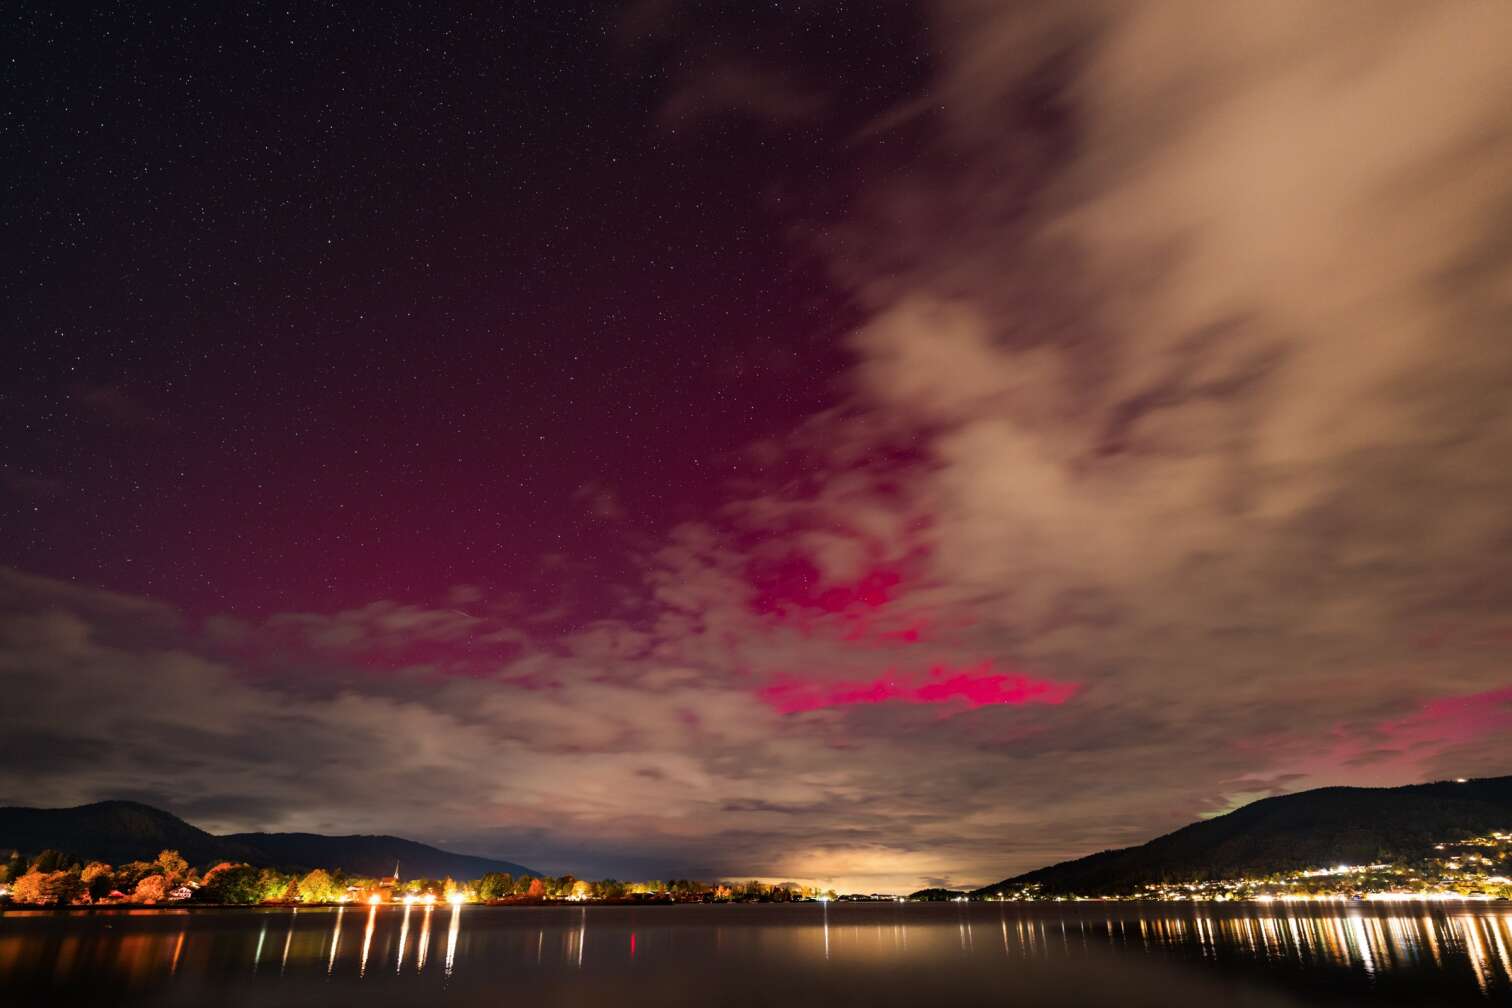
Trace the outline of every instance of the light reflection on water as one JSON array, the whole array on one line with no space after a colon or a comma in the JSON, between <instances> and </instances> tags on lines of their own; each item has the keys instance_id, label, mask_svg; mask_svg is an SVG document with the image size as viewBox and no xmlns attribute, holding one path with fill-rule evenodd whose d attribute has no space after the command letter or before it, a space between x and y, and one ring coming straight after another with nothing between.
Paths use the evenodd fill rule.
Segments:
<instances>
[{"instance_id":1,"label":"light reflection on water","mask_svg":"<svg viewBox=\"0 0 1512 1008\"><path fill-rule=\"evenodd\" d=\"M971 1002L1008 986L1031 994L1030 1004L1081 985L1075 1004L1134 1004L1145 987L1173 999L1178 986L1222 981L1257 996L1326 1003L1349 993L1396 1002L1479 1003L1512 995L1512 912L1501 906L1296 907L1109 904L821 905L802 906L501 908L470 906L370 907L347 918L344 908L325 910L10 912L0 917L0 990L23 992L13 1003L197 1003L230 990L250 1004L319 1003L313 981L338 987L371 1003L435 995L457 1004L492 1002L501 987L528 988L538 998L591 1002L589 994L668 1003L762 1003L758 987L731 983L734 977L766 977L801 991L842 990L869 1003ZM277 975L263 968L270 930L283 932ZM432 930L445 926L444 953L432 954ZM807 1004L802 992L782 998Z\"/></svg>"}]
</instances>

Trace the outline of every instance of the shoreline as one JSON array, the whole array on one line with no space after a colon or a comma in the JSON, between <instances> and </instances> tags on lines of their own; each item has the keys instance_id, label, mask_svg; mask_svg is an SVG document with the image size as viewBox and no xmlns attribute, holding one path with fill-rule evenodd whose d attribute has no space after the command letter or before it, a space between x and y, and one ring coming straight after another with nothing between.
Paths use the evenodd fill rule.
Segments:
<instances>
[{"instance_id":1,"label":"shoreline","mask_svg":"<svg viewBox=\"0 0 1512 1008\"><path fill-rule=\"evenodd\" d=\"M16 913L64 915L107 914L188 914L205 911L391 910L450 910L454 907L476 910L518 910L610 908L663 909L694 907L781 907L811 905L818 908L843 905L852 907L913 906L961 907L963 903L936 900L898 901L841 900L769 902L751 901L691 902L577 901L407 904L397 902L380 904L342 903L264 903L260 904L188 903L161 905L116 903L101 905L52 906L36 904L0 904L0 916ZM1031 900L966 900L966 905L1027 907L1045 905L1060 907L1079 904L1114 904L1179 908L1225 906L1274 908L1278 906L1336 908L1340 906L1387 907L1408 904L1434 905L1473 904L1490 908L1512 904L1509 899L1462 896L1429 896L1369 900L1343 897L1276 899L1192 900L1131 899L1115 897L1091 897Z\"/></svg>"}]
</instances>

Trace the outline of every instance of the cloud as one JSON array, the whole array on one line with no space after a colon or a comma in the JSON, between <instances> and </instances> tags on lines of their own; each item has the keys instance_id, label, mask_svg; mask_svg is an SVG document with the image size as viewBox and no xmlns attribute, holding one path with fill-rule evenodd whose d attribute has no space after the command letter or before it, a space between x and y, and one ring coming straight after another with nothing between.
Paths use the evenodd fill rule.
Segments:
<instances>
[{"instance_id":1,"label":"cloud","mask_svg":"<svg viewBox=\"0 0 1512 1008\"><path fill-rule=\"evenodd\" d=\"M938 829L921 768L902 773L902 757L887 757L882 736L863 731L837 749L830 720L786 721L758 698L756 683L679 637L622 641L632 628L605 624L578 638L508 656L483 675L437 677L431 664L381 660L384 647L401 656L450 636L458 624L448 610L380 603L329 617L275 616L232 637L242 650L228 656L221 624L196 626L164 605L7 572L0 630L0 673L27 702L0 710L5 748L0 799L14 803L60 804L127 795L195 816L207 828L398 832L516 859L550 870L622 875L635 866L673 873L791 876L823 870L831 879L884 863L890 850L904 863L947 871L953 856L935 852L920 832ZM888 774L898 820L872 806ZM30 759L43 751L74 758ZM899 790L913 776L912 797ZM797 819L781 809L810 810Z\"/></svg>"},{"instance_id":2,"label":"cloud","mask_svg":"<svg viewBox=\"0 0 1512 1008\"><path fill-rule=\"evenodd\" d=\"M972 708L995 704L1061 704L1071 699L1077 690L1075 685L1036 680L1019 675L992 672L988 662L980 670L952 670L937 666L925 677L911 677L893 673L870 682L844 682L819 685L793 680L780 681L762 689L760 696L778 712L788 714L831 707L898 702L917 704L946 704Z\"/></svg>"}]
</instances>

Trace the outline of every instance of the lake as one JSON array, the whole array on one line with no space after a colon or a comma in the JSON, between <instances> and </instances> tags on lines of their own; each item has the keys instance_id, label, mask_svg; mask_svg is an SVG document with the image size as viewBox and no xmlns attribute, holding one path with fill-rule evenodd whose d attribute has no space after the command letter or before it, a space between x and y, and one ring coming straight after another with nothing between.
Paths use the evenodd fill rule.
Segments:
<instances>
[{"instance_id":1,"label":"lake","mask_svg":"<svg viewBox=\"0 0 1512 1008\"><path fill-rule=\"evenodd\" d=\"M258 1006L353 1004L524 1005L863 1005L1250 1006L1380 1004L1472 1005L1512 999L1512 906L1500 904L1367 905L977 904L828 904L632 907L403 907L323 909L11 911L0 916L0 1000L8 1006L88 1004Z\"/></svg>"}]
</instances>

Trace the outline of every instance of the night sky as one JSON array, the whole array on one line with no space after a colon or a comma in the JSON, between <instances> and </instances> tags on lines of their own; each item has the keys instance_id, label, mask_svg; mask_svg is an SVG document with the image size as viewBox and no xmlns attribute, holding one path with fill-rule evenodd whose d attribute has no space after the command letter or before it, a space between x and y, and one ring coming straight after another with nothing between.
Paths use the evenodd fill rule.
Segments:
<instances>
[{"instance_id":1,"label":"night sky","mask_svg":"<svg viewBox=\"0 0 1512 1008\"><path fill-rule=\"evenodd\" d=\"M561 3L211 9L163 4L10 11L1 36L0 327L0 805L139 798L211 828L389 832L585 877L754 876L869 890L977 883L1155 834L1268 794L1330 784L1384 785L1512 771L1512 131L1511 7L1498 5L989 3Z\"/></svg>"}]
</instances>

